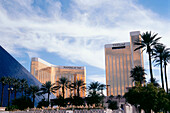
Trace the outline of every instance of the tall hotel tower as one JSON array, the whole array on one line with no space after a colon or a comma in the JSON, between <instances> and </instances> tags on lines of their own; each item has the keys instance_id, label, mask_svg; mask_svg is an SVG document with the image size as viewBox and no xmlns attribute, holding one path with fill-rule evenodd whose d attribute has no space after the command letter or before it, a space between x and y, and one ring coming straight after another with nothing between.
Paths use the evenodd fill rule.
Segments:
<instances>
[{"instance_id":1,"label":"tall hotel tower","mask_svg":"<svg viewBox=\"0 0 170 113\"><path fill-rule=\"evenodd\" d=\"M107 90L107 96L113 95L114 96L121 95L123 96L125 94L126 90L126 88L134 86L131 78L130 77L130 70L136 66L139 65L143 66L143 56L141 52L141 50L134 51L134 49L138 46L134 45L135 40L136 41L139 40L139 36L140 32L138 31L134 31L136 32L130 32L130 42L121 43L107 44L105 46L105 53L106 79L106 85L108 85Z\"/></svg>"},{"instance_id":2,"label":"tall hotel tower","mask_svg":"<svg viewBox=\"0 0 170 113\"><path fill-rule=\"evenodd\" d=\"M64 77L68 78L69 82L70 80L72 84L74 82L77 80L81 80L80 79L84 81L86 84L86 71L85 67L75 66L59 66L53 65L39 58L32 58L31 65L31 74L37 78L41 83L45 83L47 81L52 81L50 82L54 83L60 79L58 78ZM65 98L70 97L71 93L74 97L74 94L76 94L76 90L73 91L75 92L72 92L68 89L65 90L66 95L65 93ZM86 92L84 91L80 91L80 95L81 97L85 97L86 96ZM57 91L55 95L57 96L62 93L61 89Z\"/></svg>"}]
</instances>

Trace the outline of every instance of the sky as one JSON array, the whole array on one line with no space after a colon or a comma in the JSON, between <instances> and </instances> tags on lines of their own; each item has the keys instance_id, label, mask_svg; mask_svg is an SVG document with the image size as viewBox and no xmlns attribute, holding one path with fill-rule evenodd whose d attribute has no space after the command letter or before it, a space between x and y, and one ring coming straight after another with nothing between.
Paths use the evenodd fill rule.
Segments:
<instances>
[{"instance_id":1,"label":"sky","mask_svg":"<svg viewBox=\"0 0 170 113\"><path fill-rule=\"evenodd\" d=\"M32 57L38 57L54 65L77 66L86 66L87 82L98 81L105 84L105 62L104 45L107 44L119 42L130 42L130 31L139 31L142 33L147 31L151 31L158 34L162 38L160 42L165 44L168 47L170 47L170 0L97 0L0 0L0 45L5 49L27 69L30 71L30 63ZM144 54L144 62L147 73L147 79L150 78L149 71L148 58L145 52ZM160 83L161 81L159 67L153 67L154 71L154 76ZM170 67L169 65L167 73L170 75ZM169 84L170 87L170 76L168 76Z\"/></svg>"}]
</instances>

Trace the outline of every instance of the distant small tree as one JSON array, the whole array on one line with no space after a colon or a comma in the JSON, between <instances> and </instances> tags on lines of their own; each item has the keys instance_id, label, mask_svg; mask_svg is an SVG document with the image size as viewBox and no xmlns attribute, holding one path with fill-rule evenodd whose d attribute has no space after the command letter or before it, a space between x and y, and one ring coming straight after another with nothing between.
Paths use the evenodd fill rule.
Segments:
<instances>
[{"instance_id":1,"label":"distant small tree","mask_svg":"<svg viewBox=\"0 0 170 113\"><path fill-rule=\"evenodd\" d=\"M89 94L88 95L86 99L88 105L92 105L95 104L95 106L99 106L103 98L104 97L100 95L99 89L100 83L98 82L91 82L88 87Z\"/></svg>"},{"instance_id":2,"label":"distant small tree","mask_svg":"<svg viewBox=\"0 0 170 113\"><path fill-rule=\"evenodd\" d=\"M154 62L157 64L154 66L159 65L160 65L160 71L161 75L162 87L164 90L164 86L163 73L163 68L162 70L163 66L163 53L165 50L165 46L162 44L156 44L155 46L154 44L153 52Z\"/></svg>"},{"instance_id":3,"label":"distant small tree","mask_svg":"<svg viewBox=\"0 0 170 113\"><path fill-rule=\"evenodd\" d=\"M56 86L54 88L55 90L59 90L61 88L62 89L62 93L63 95L62 96L64 100L65 94L65 89L66 89L70 87L69 83L70 85L70 81L65 77L61 77L61 78L58 79L60 80L56 81Z\"/></svg>"},{"instance_id":4,"label":"distant small tree","mask_svg":"<svg viewBox=\"0 0 170 113\"><path fill-rule=\"evenodd\" d=\"M152 84L156 87L160 87L159 83L157 82L159 81L155 79L157 78L153 78L153 80ZM151 79L150 82L148 83L151 83Z\"/></svg>"},{"instance_id":5,"label":"distant small tree","mask_svg":"<svg viewBox=\"0 0 170 113\"><path fill-rule=\"evenodd\" d=\"M22 95L23 96L24 89L27 84L27 80L25 79L21 79L20 82L20 84Z\"/></svg>"},{"instance_id":6,"label":"distant small tree","mask_svg":"<svg viewBox=\"0 0 170 113\"><path fill-rule=\"evenodd\" d=\"M97 92L99 89L100 84L97 80L97 82L91 82L88 87L88 90L93 92Z\"/></svg>"},{"instance_id":7,"label":"distant small tree","mask_svg":"<svg viewBox=\"0 0 170 113\"><path fill-rule=\"evenodd\" d=\"M84 105L84 101L83 98L82 98L78 96L73 96L71 103L73 105L77 106Z\"/></svg>"},{"instance_id":8,"label":"distant small tree","mask_svg":"<svg viewBox=\"0 0 170 113\"><path fill-rule=\"evenodd\" d=\"M101 92L102 101L101 99L102 104L102 108L104 106L103 103L105 102L103 100L105 96L104 97L103 90L106 89L106 85L104 84L100 84L98 88L98 90L102 91Z\"/></svg>"},{"instance_id":9,"label":"distant small tree","mask_svg":"<svg viewBox=\"0 0 170 113\"><path fill-rule=\"evenodd\" d=\"M85 84L83 80L77 80L77 81L71 84L70 87L74 89L75 90L77 90L77 96L80 97L80 91L85 91L86 87L85 88Z\"/></svg>"},{"instance_id":10,"label":"distant small tree","mask_svg":"<svg viewBox=\"0 0 170 113\"><path fill-rule=\"evenodd\" d=\"M170 48L166 48L163 52L162 57L163 58L164 70L165 79L167 94L168 92L168 82L167 74L166 70L167 72L166 67L167 66L170 60Z\"/></svg>"},{"instance_id":11,"label":"distant small tree","mask_svg":"<svg viewBox=\"0 0 170 113\"><path fill-rule=\"evenodd\" d=\"M126 98L126 101L132 105L133 105L137 108L143 109L146 113L151 113L151 109L152 110L155 112L159 112L168 109L166 108L168 101L169 103L167 95L163 89L158 87L156 87L151 83L150 83L148 84L147 85L143 87L139 85L139 86L134 87L127 92L124 97Z\"/></svg>"},{"instance_id":12,"label":"distant small tree","mask_svg":"<svg viewBox=\"0 0 170 113\"><path fill-rule=\"evenodd\" d=\"M11 87L13 83L13 78L9 77L6 77L6 82L8 86L8 108L10 104L11 89L13 89Z\"/></svg>"},{"instance_id":13,"label":"distant small tree","mask_svg":"<svg viewBox=\"0 0 170 113\"><path fill-rule=\"evenodd\" d=\"M146 74L144 68L141 66L135 66L130 72L131 76L129 77L131 77L133 81L141 83L140 84L141 86L143 82L144 83L146 78L145 77Z\"/></svg>"},{"instance_id":14,"label":"distant small tree","mask_svg":"<svg viewBox=\"0 0 170 113\"><path fill-rule=\"evenodd\" d=\"M104 95L103 92L104 89L106 89L106 85L104 84L100 84L98 88L98 90L100 90L102 95Z\"/></svg>"},{"instance_id":15,"label":"distant small tree","mask_svg":"<svg viewBox=\"0 0 170 113\"><path fill-rule=\"evenodd\" d=\"M37 96L39 91L40 90L38 86L32 85L31 85L28 90L29 93L31 94L33 102L33 108L34 106L36 94Z\"/></svg>"},{"instance_id":16,"label":"distant small tree","mask_svg":"<svg viewBox=\"0 0 170 113\"><path fill-rule=\"evenodd\" d=\"M149 32L147 31L146 33L140 34L141 38L141 40L137 40L134 44L139 46L133 51L135 51L140 49L144 49L142 51L146 50L147 54L148 52L149 59L150 73L151 78L151 82L153 82L153 78L152 67L151 55L152 55L153 46L157 44L161 37L158 37L157 39L157 35L159 34L154 34L152 35L151 31Z\"/></svg>"},{"instance_id":17,"label":"distant small tree","mask_svg":"<svg viewBox=\"0 0 170 113\"><path fill-rule=\"evenodd\" d=\"M47 81L46 83L42 84L41 88L40 89L40 94L46 94L47 92L48 96L48 102L49 104L49 99L51 92L54 93L55 93L54 85L56 84L52 83L50 82L52 81Z\"/></svg>"},{"instance_id":18,"label":"distant small tree","mask_svg":"<svg viewBox=\"0 0 170 113\"><path fill-rule=\"evenodd\" d=\"M113 110L117 110L118 109L117 102L118 101L109 101L108 104L108 108Z\"/></svg>"},{"instance_id":19,"label":"distant small tree","mask_svg":"<svg viewBox=\"0 0 170 113\"><path fill-rule=\"evenodd\" d=\"M46 99L44 98L40 101L39 102L37 106L37 108L42 108L44 105L44 107L48 107L49 104L48 101L44 100Z\"/></svg>"},{"instance_id":20,"label":"distant small tree","mask_svg":"<svg viewBox=\"0 0 170 113\"><path fill-rule=\"evenodd\" d=\"M26 84L24 86L24 92L25 96L24 94L25 97L29 95L28 89L29 91L29 86L30 85Z\"/></svg>"},{"instance_id":21,"label":"distant small tree","mask_svg":"<svg viewBox=\"0 0 170 113\"><path fill-rule=\"evenodd\" d=\"M62 95L59 95L59 97L58 95L56 99L52 99L51 102L52 105L58 105L60 107L65 107L66 105L66 99L63 99Z\"/></svg>"},{"instance_id":22,"label":"distant small tree","mask_svg":"<svg viewBox=\"0 0 170 113\"><path fill-rule=\"evenodd\" d=\"M14 91L14 96L16 100L16 96L18 89L19 91L20 85L20 79L13 78L13 85L12 83Z\"/></svg>"},{"instance_id":23,"label":"distant small tree","mask_svg":"<svg viewBox=\"0 0 170 113\"><path fill-rule=\"evenodd\" d=\"M93 92L89 92L89 94L86 98L86 100L87 104L93 106L91 105L95 105L95 107L99 106L101 102L102 98L103 99L101 95L99 94L101 93Z\"/></svg>"},{"instance_id":24,"label":"distant small tree","mask_svg":"<svg viewBox=\"0 0 170 113\"><path fill-rule=\"evenodd\" d=\"M30 98L22 96L22 97L16 99L12 101L12 105L16 106L17 109L22 110L23 110L29 107L30 108L34 107L33 106L33 103Z\"/></svg>"},{"instance_id":25,"label":"distant small tree","mask_svg":"<svg viewBox=\"0 0 170 113\"><path fill-rule=\"evenodd\" d=\"M0 82L2 85L0 86L2 86L1 99L1 106L3 106L3 97L4 91L4 87L6 84L6 77L1 77Z\"/></svg>"}]
</instances>

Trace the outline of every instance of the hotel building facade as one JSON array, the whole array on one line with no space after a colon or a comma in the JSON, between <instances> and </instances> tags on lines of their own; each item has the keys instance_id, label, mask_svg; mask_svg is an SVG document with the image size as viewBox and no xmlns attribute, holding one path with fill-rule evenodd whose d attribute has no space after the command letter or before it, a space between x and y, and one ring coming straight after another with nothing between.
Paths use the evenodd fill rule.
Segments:
<instances>
[{"instance_id":1,"label":"hotel building facade","mask_svg":"<svg viewBox=\"0 0 170 113\"><path fill-rule=\"evenodd\" d=\"M127 90L128 87L132 87L134 85L132 81L132 78L130 78L130 70L136 66L141 65L139 66L143 66L143 56L141 52L141 50L134 51L134 50L137 46L138 45L134 45L134 42L140 39L139 36L140 32L138 31L134 31L136 32L130 32L130 42L121 43L107 44L105 46L105 59L106 77L106 85L108 85L107 90L107 96L113 95L114 96L121 95L123 96Z\"/></svg>"},{"instance_id":2,"label":"hotel building facade","mask_svg":"<svg viewBox=\"0 0 170 113\"><path fill-rule=\"evenodd\" d=\"M35 58L34 56L31 61L31 74L37 78L41 83L45 83L47 81L52 81L50 82L54 83L60 79L58 78L65 77L72 83L76 81L77 80L83 80L86 84L86 71L85 67L79 66L59 66L53 65L39 58ZM71 92L69 89L65 89L65 98L70 97L70 95L74 96L76 94L76 90L73 91L75 92ZM86 92L84 91L80 91L80 95L81 97L85 97L86 96ZM58 91L57 89L55 96L57 96L62 93L61 89L59 89Z\"/></svg>"}]
</instances>

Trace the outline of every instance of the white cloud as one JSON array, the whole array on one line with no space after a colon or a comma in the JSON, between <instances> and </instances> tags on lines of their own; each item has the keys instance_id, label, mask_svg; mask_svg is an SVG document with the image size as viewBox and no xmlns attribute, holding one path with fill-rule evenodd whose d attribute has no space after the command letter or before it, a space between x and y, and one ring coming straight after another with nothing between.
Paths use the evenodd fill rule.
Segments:
<instances>
[{"instance_id":1,"label":"white cloud","mask_svg":"<svg viewBox=\"0 0 170 113\"><path fill-rule=\"evenodd\" d=\"M88 79L88 83L86 84L89 84L91 82L96 82L97 81L102 84L106 84L106 80L104 75L90 75L86 78Z\"/></svg>"},{"instance_id":2,"label":"white cloud","mask_svg":"<svg viewBox=\"0 0 170 113\"><path fill-rule=\"evenodd\" d=\"M0 5L0 44L6 49L16 54L19 54L17 48L23 48L27 49L26 53L31 57L37 52L41 50L45 50L48 52L53 52L61 56L61 57L68 58L70 61L77 62L81 61L92 66L104 69L104 44L108 43L119 42L125 42L130 40L129 36L129 32L139 30L143 32L150 30L160 34L163 37L161 41L169 47L170 40L167 39L170 35L170 30L169 26L170 20L160 18L160 15L138 4L133 0L85 0L71 0L69 11L63 13L62 9L63 5L59 2L46 1L48 5L43 7L35 5L33 0L22 1L18 0L12 1L1 0ZM170 68L168 72L170 74Z\"/></svg>"},{"instance_id":3,"label":"white cloud","mask_svg":"<svg viewBox=\"0 0 170 113\"><path fill-rule=\"evenodd\" d=\"M40 55L35 52L31 51L27 51L27 53L30 59L33 57L40 57L38 56Z\"/></svg>"}]
</instances>

